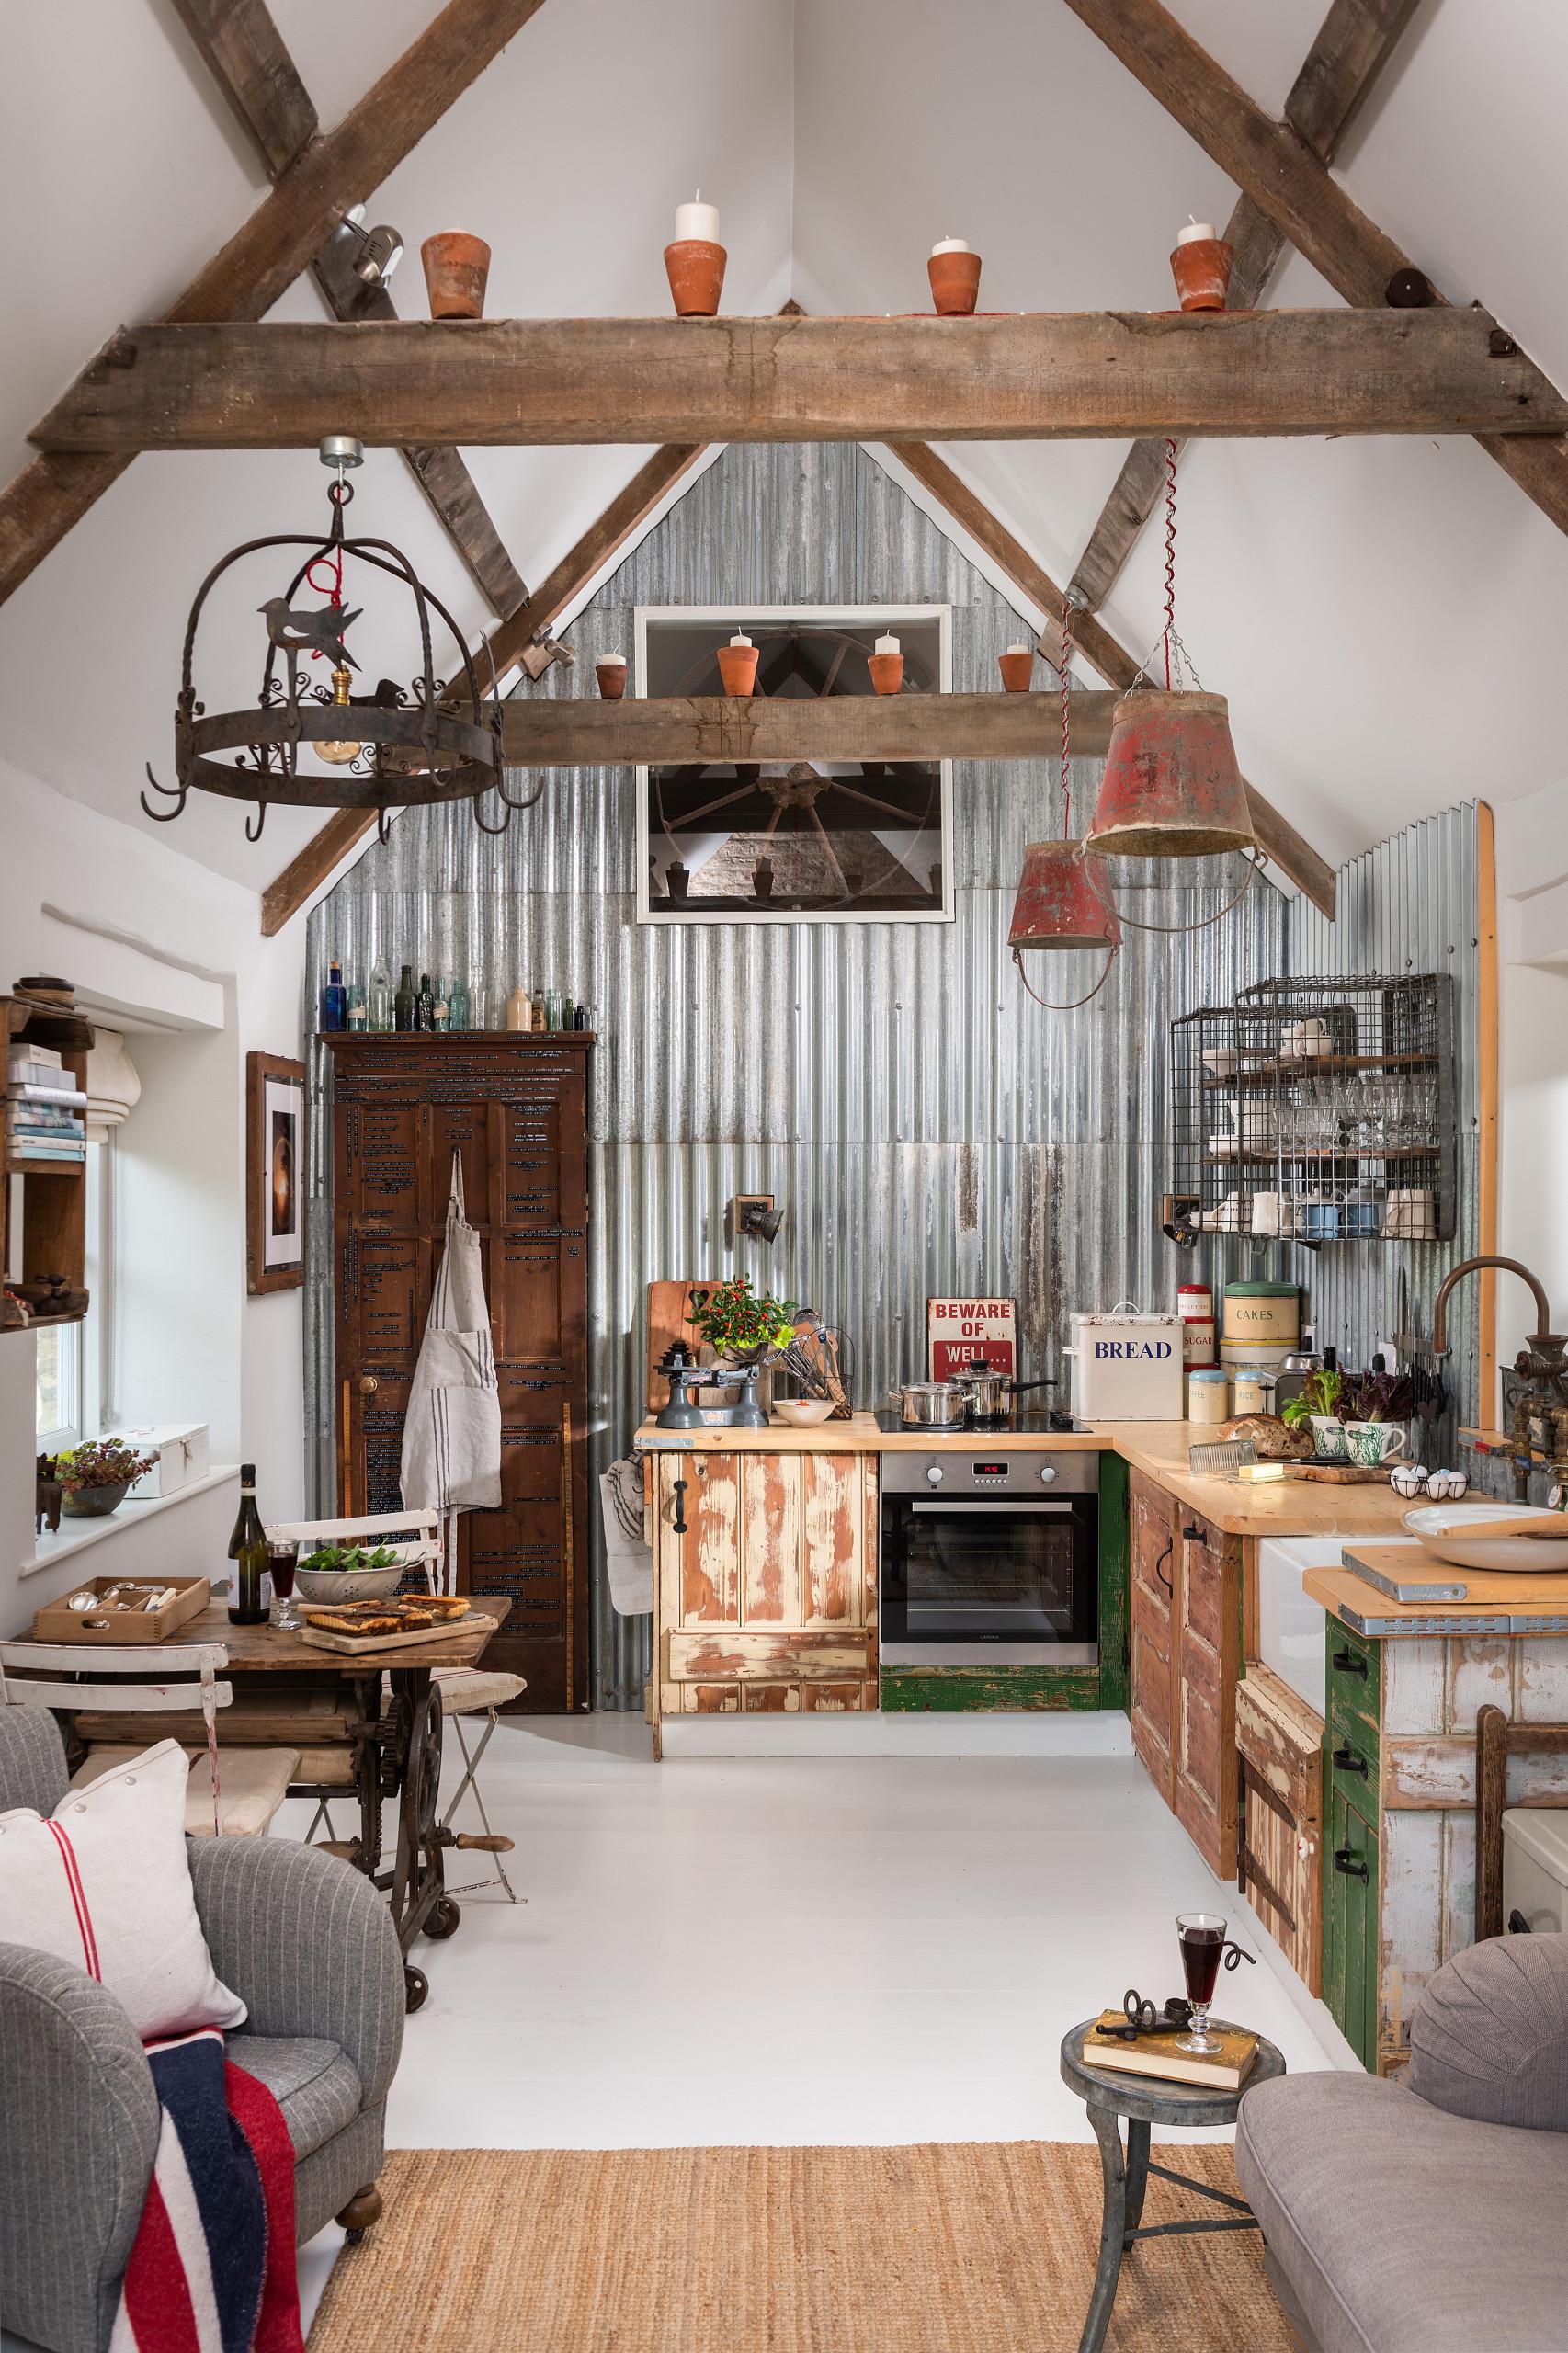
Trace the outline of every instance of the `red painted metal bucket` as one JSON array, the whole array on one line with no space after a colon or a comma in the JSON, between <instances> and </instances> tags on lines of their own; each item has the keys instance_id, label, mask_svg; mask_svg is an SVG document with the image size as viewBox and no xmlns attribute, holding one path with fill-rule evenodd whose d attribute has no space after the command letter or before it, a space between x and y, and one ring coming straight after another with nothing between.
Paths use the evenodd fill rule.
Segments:
<instances>
[{"instance_id":1,"label":"red painted metal bucket","mask_svg":"<svg viewBox=\"0 0 1568 2353\"><path fill-rule=\"evenodd\" d=\"M1085 870L1087 861L1077 842L1056 840L1028 844L1007 943L1012 949L1069 949L1116 947L1121 939L1120 925L1109 903L1110 884L1102 869L1097 874L1098 892Z\"/></svg>"},{"instance_id":2,"label":"red painted metal bucket","mask_svg":"<svg viewBox=\"0 0 1568 2353\"><path fill-rule=\"evenodd\" d=\"M1152 690L1128 694L1117 702L1102 784L1085 842L1095 850L1118 857L1194 858L1256 847L1256 834L1229 727L1227 700L1221 695Z\"/></svg>"}]
</instances>

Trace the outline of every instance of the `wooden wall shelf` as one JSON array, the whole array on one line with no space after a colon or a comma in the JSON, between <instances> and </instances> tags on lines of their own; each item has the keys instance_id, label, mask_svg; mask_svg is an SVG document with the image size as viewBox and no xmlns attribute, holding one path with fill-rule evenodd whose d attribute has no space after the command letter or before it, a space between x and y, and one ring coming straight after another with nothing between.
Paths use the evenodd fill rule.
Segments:
<instances>
[{"instance_id":1,"label":"wooden wall shelf","mask_svg":"<svg viewBox=\"0 0 1568 2353\"><path fill-rule=\"evenodd\" d=\"M28 1315L8 1290L0 1292L0 1331L40 1329L79 1321L85 1313L85 1162L61 1162L10 1153L7 1131L0 1137L0 1233L6 1269L18 1256L16 1225L19 1220L20 1280L28 1281L61 1275L71 1290L84 1296L84 1305L65 1314ZM45 1047L62 1053L62 1074L85 1092L87 1053L95 1040L92 1025L84 1016L51 1004L13 994L0 998L0 1020L8 1081L10 1052L18 1046Z\"/></svg>"}]
</instances>

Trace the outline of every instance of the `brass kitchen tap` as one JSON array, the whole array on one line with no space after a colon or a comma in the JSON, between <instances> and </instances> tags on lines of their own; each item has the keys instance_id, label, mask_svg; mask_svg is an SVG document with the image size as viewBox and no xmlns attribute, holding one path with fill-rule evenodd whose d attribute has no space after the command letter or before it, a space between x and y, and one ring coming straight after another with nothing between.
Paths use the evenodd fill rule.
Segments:
<instances>
[{"instance_id":1,"label":"brass kitchen tap","mask_svg":"<svg viewBox=\"0 0 1568 2353\"><path fill-rule=\"evenodd\" d=\"M1434 1303L1431 1350L1438 1359L1450 1353L1447 1338L1447 1307L1450 1293L1465 1275L1490 1268L1513 1272L1531 1289L1537 1307L1537 1327L1530 1345L1520 1352L1514 1368L1522 1379L1546 1381L1562 1392L1568 1370L1568 1336L1550 1331L1551 1311L1542 1282L1521 1263L1505 1256L1479 1256L1460 1261L1444 1279Z\"/></svg>"}]
</instances>

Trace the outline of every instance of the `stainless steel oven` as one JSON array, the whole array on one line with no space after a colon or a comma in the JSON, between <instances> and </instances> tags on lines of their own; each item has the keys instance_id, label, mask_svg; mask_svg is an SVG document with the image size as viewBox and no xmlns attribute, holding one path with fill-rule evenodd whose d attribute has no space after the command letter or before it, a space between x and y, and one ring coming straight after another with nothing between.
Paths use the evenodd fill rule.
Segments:
<instances>
[{"instance_id":1,"label":"stainless steel oven","mask_svg":"<svg viewBox=\"0 0 1568 2353\"><path fill-rule=\"evenodd\" d=\"M994 1442L968 1449L881 1453L879 1469L881 1485L880 1655L883 1665L1096 1665L1098 1660L1098 1456L1086 1451L1021 1451Z\"/></svg>"}]
</instances>

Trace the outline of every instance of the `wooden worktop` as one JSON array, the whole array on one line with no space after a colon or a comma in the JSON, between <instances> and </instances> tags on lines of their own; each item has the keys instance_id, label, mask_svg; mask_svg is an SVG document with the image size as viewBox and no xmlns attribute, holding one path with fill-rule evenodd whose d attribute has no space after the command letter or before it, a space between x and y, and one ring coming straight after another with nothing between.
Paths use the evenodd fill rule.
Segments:
<instances>
[{"instance_id":1,"label":"wooden worktop","mask_svg":"<svg viewBox=\"0 0 1568 2353\"><path fill-rule=\"evenodd\" d=\"M974 1429L881 1431L869 1414L857 1414L847 1421L833 1421L805 1429L772 1425L761 1430L715 1426L687 1431L662 1429L651 1419L640 1426L633 1443L638 1450L751 1450L803 1453L821 1451L864 1453L972 1450L981 1444L1019 1452L1115 1451L1221 1532L1250 1538L1307 1536L1392 1537L1403 1534L1403 1515L1411 1506L1387 1485L1287 1482L1256 1487L1225 1480L1195 1476L1187 1468L1188 1446L1213 1438L1212 1428L1185 1422L1100 1422L1085 1432L981 1431Z\"/></svg>"}]
</instances>

